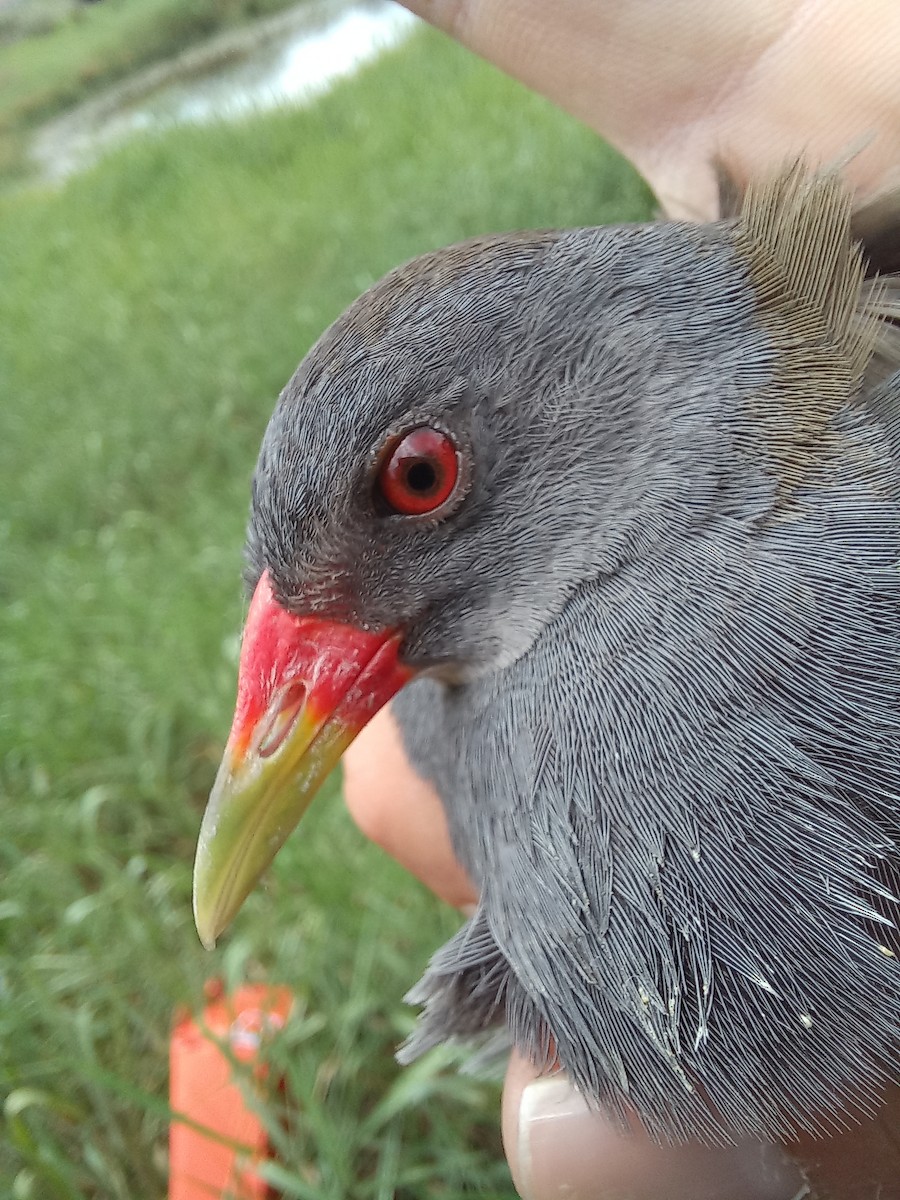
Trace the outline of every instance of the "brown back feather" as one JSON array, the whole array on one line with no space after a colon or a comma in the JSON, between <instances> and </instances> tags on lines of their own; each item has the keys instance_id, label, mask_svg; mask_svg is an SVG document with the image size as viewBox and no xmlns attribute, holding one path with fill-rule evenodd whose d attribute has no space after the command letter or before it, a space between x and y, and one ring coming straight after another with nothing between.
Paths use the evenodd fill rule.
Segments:
<instances>
[{"instance_id":1,"label":"brown back feather","mask_svg":"<svg viewBox=\"0 0 900 1200\"><path fill-rule=\"evenodd\" d=\"M788 493L801 483L813 463L828 451L835 414L856 396L864 396L900 367L900 276L881 277L870 271L865 248L858 240L850 193L837 172L810 173L799 161L773 177L746 189L733 234L757 295L760 318L779 353L774 383L760 399L760 428ZM868 206L863 210L868 228L877 229ZM900 228L900 193L894 211ZM889 245L890 239L879 236L878 245Z\"/></svg>"}]
</instances>

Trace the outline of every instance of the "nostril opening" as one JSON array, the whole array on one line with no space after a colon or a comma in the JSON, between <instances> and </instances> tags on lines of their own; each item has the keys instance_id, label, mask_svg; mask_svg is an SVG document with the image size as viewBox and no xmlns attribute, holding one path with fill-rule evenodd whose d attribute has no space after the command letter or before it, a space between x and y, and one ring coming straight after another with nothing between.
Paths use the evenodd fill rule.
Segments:
<instances>
[{"instance_id":1,"label":"nostril opening","mask_svg":"<svg viewBox=\"0 0 900 1200\"><path fill-rule=\"evenodd\" d=\"M306 686L298 681L287 686L282 693L277 708L272 714L260 740L257 754L262 758L271 757L280 748L294 728L298 718L304 707L306 699Z\"/></svg>"}]
</instances>

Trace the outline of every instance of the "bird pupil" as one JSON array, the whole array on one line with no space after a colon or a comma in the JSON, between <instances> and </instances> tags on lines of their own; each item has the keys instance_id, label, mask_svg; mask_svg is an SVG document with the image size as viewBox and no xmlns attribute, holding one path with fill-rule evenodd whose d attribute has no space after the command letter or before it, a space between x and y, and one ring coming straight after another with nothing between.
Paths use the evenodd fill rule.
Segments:
<instances>
[{"instance_id":1,"label":"bird pupil","mask_svg":"<svg viewBox=\"0 0 900 1200\"><path fill-rule=\"evenodd\" d=\"M406 473L406 481L409 488L418 493L426 493L432 490L437 482L437 474L435 468L429 461L420 460L410 465Z\"/></svg>"}]
</instances>

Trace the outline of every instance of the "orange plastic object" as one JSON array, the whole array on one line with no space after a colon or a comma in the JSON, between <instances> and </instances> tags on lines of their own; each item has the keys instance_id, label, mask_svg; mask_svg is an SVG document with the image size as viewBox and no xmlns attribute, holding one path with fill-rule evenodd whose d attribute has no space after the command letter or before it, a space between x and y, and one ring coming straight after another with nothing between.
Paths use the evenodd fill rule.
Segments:
<instances>
[{"instance_id":1,"label":"orange plastic object","mask_svg":"<svg viewBox=\"0 0 900 1200\"><path fill-rule=\"evenodd\" d=\"M264 1035L281 1028L289 1018L294 1000L288 988L263 985L245 985L226 997L218 981L210 981L205 991L210 1002L198 1021L188 1014L177 1020L170 1042L170 1103L173 1111L209 1131L205 1133L175 1118L170 1125L169 1200L265 1200L273 1195L252 1167L270 1155L263 1125L245 1103L239 1087L232 1079L232 1064L215 1039L225 1040L235 1058L242 1062L255 1062ZM266 1069L261 1063L255 1074L262 1085L266 1078Z\"/></svg>"}]
</instances>

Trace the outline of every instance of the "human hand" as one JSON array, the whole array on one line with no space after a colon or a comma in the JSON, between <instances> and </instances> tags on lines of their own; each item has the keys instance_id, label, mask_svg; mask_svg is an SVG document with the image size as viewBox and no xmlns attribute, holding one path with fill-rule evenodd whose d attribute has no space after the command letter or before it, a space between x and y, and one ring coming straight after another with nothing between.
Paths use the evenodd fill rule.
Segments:
<instances>
[{"instance_id":1,"label":"human hand","mask_svg":"<svg viewBox=\"0 0 900 1200\"><path fill-rule=\"evenodd\" d=\"M779 1146L747 1140L734 1147L713 1147L696 1144L661 1146L653 1142L637 1123L625 1135L599 1112L591 1110L562 1074L541 1079L530 1064L514 1053L510 1063L504 1088L502 1123L505 1149L516 1188L526 1200L701 1200L797 1200L808 1195L801 1170Z\"/></svg>"},{"instance_id":2,"label":"human hand","mask_svg":"<svg viewBox=\"0 0 900 1200\"><path fill-rule=\"evenodd\" d=\"M705 220L717 216L716 160L738 184L802 152L811 163L841 161L858 151L844 172L863 198L900 176L900 9L895 0L817 0L731 0L727 3L691 0L666 5L654 0L400 0L405 6L596 129L632 161L654 190L664 210L671 216Z\"/></svg>"}]
</instances>

